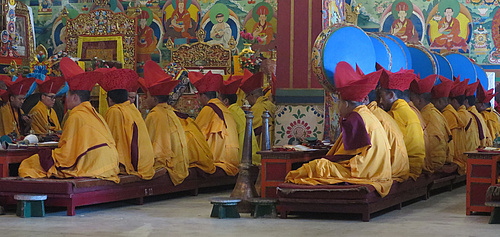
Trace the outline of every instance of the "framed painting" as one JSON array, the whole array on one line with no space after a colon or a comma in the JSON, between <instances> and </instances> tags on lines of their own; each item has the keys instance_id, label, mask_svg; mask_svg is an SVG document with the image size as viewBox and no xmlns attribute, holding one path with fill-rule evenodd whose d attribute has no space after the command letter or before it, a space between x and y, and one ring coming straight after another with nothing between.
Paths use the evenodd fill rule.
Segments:
<instances>
[{"instance_id":1,"label":"framed painting","mask_svg":"<svg viewBox=\"0 0 500 237\"><path fill-rule=\"evenodd\" d=\"M77 56L82 59L90 59L97 58L102 60L111 61L120 61L124 65L123 44L122 36L80 36L78 39L78 47Z\"/></svg>"}]
</instances>

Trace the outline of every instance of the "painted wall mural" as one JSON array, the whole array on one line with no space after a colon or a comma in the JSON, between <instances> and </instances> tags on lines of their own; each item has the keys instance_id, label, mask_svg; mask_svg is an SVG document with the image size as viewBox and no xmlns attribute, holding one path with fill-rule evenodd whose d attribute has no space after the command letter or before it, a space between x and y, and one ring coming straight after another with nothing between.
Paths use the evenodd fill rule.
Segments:
<instances>
[{"instance_id":1,"label":"painted wall mural","mask_svg":"<svg viewBox=\"0 0 500 237\"><path fill-rule=\"evenodd\" d=\"M275 39L277 31L277 0L178 0L77 0L19 0L30 6L33 10L35 22L35 33L37 44L41 44L46 47L49 55L66 50L66 20L76 18L79 14L86 13L94 9L103 7L116 12L122 12L128 15L137 15L139 19L138 24L138 65L140 73L143 62L150 59L163 64L167 64L170 57L170 52L165 45L169 38L176 44L192 43L197 41L196 34L197 29L204 29L206 33L205 42L220 43L226 46L231 37L235 40L237 47L236 53L243 48L243 43L239 33L244 30L264 39L261 43L257 43L251 47L263 51L275 49ZM223 15L219 16L221 23L217 20L217 15Z\"/></svg>"},{"instance_id":2,"label":"painted wall mural","mask_svg":"<svg viewBox=\"0 0 500 237\"><path fill-rule=\"evenodd\" d=\"M275 141L275 145L293 145L302 144L307 137L315 137L320 140L324 139L325 116L324 107L321 105L281 105L277 107L276 114Z\"/></svg>"},{"instance_id":3,"label":"painted wall mural","mask_svg":"<svg viewBox=\"0 0 500 237\"><path fill-rule=\"evenodd\" d=\"M480 64L500 64L500 29L500 2L496 0L374 0L351 0L354 5L361 4L361 12L358 19L358 26L367 31L379 31L391 33L399 36L403 41L412 42L418 38L418 42L431 50L443 53L452 51L462 53L471 58Z\"/></svg>"}]
</instances>

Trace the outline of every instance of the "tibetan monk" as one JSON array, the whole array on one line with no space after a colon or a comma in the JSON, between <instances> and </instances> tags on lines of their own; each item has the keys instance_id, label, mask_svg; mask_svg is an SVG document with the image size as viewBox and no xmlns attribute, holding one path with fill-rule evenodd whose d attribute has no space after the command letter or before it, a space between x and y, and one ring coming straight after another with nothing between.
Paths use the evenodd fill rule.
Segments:
<instances>
[{"instance_id":1,"label":"tibetan monk","mask_svg":"<svg viewBox=\"0 0 500 237\"><path fill-rule=\"evenodd\" d=\"M426 126L427 133L429 144L426 148L426 152L425 163L423 168L426 172L433 173L440 170L447 161L450 151L450 144L452 137L452 135L445 118L439 110L431 103L432 97L431 91L438 75L431 75L423 79L416 78L410 85L410 97L414 105L420 110ZM449 94L449 90L443 93L447 95ZM439 90L441 93L443 90Z\"/></svg>"},{"instance_id":2,"label":"tibetan monk","mask_svg":"<svg viewBox=\"0 0 500 237\"><path fill-rule=\"evenodd\" d=\"M479 88L478 87L479 81L468 85L466 92L466 99L463 104L467 107L467 109L474 118L474 122L478 129L478 135L480 143L480 146L484 147L493 146L493 140L490 133L486 123L484 119L481 114L477 110L476 105L476 97L474 95Z\"/></svg>"},{"instance_id":3,"label":"tibetan monk","mask_svg":"<svg viewBox=\"0 0 500 237\"><path fill-rule=\"evenodd\" d=\"M392 179L398 182L403 182L409 178L409 161L406 146L405 147L403 135L398 125L394 119L385 111L377 105L376 93L375 89L368 95L371 102L366 106L377 118L386 132L387 136L390 146L391 162L392 174Z\"/></svg>"},{"instance_id":4,"label":"tibetan monk","mask_svg":"<svg viewBox=\"0 0 500 237\"><path fill-rule=\"evenodd\" d=\"M152 61L149 61L145 63L144 72L145 90L149 91L145 103L146 107L151 110L147 116L145 121L153 147L155 159L154 169L166 168L174 185L181 184L189 174L188 168L189 168L188 148L185 133L182 125L174 111L173 107L168 104L169 94L179 82L178 80L172 80L171 76L165 73L159 65Z\"/></svg>"},{"instance_id":5,"label":"tibetan monk","mask_svg":"<svg viewBox=\"0 0 500 237\"><path fill-rule=\"evenodd\" d=\"M493 89L486 91L479 81L476 99L476 106L477 110L483 117L486 124L491 135L490 136L492 140L500 136L500 123L496 114L491 111L491 100L495 97L496 93L495 94Z\"/></svg>"},{"instance_id":6,"label":"tibetan monk","mask_svg":"<svg viewBox=\"0 0 500 237\"><path fill-rule=\"evenodd\" d=\"M290 171L286 177L286 182L311 185L328 184L333 184L345 182L356 184L371 184L383 198L388 194L392 185L391 156L391 149L386 132L378 120L363 103L368 102L367 95L376 87L378 77L359 75L347 62L339 62L335 71L335 84L340 95L339 108L342 119L341 125L342 133L328 153L326 158L317 159L305 164L297 170Z\"/></svg>"},{"instance_id":7,"label":"tibetan monk","mask_svg":"<svg viewBox=\"0 0 500 237\"><path fill-rule=\"evenodd\" d=\"M26 94L33 83L35 79L33 78L24 78L20 75L15 81L11 81L10 77L3 75L2 74L1 78L5 83L7 87L7 93L5 93L4 98L5 99L4 103L0 109L0 136L11 134L15 134L15 136L19 136L26 135L30 131L31 127L31 119L27 114L26 116L21 108L24 102Z\"/></svg>"},{"instance_id":8,"label":"tibetan monk","mask_svg":"<svg viewBox=\"0 0 500 237\"><path fill-rule=\"evenodd\" d=\"M262 126L263 122L262 115L265 111L268 111L270 116L269 119L269 125L270 141L271 147L274 143L274 121L276 106L270 101L268 97L264 96L262 88L263 82L263 73L259 72L246 79L242 82L240 88L246 93L246 98L251 106L251 110L253 113L254 117L252 126L260 149L261 151L263 142L262 139Z\"/></svg>"},{"instance_id":9,"label":"tibetan monk","mask_svg":"<svg viewBox=\"0 0 500 237\"><path fill-rule=\"evenodd\" d=\"M63 77L51 77L46 76L45 81L35 80L38 85L39 92L41 93L40 101L32 108L29 114L32 120L32 128L36 134L47 134L49 130L52 131L58 131L62 130L59 120L56 113L53 108L55 102L55 98L56 94L65 82Z\"/></svg>"},{"instance_id":10,"label":"tibetan monk","mask_svg":"<svg viewBox=\"0 0 500 237\"><path fill-rule=\"evenodd\" d=\"M419 119L417 115L403 98L407 97L408 91L410 84L414 79L416 77L412 70L404 70L394 73L389 72L382 68L382 74L380 78L380 87L378 91L380 99L379 103L394 119L396 121L404 136L405 146L406 146L410 165L410 177L415 180L420 176L424 163L426 151L425 150L425 146L424 133Z\"/></svg>"},{"instance_id":11,"label":"tibetan monk","mask_svg":"<svg viewBox=\"0 0 500 237\"><path fill-rule=\"evenodd\" d=\"M136 71L128 69L119 69L106 73L98 83L107 93L107 100L109 107L104 117L116 142L116 147L119 155L120 171L121 174L128 174L135 175L146 180L152 179L155 173L153 168L154 162L154 155L153 148L146 125L139 111L128 99L128 88L136 86L138 78Z\"/></svg>"},{"instance_id":12,"label":"tibetan monk","mask_svg":"<svg viewBox=\"0 0 500 237\"><path fill-rule=\"evenodd\" d=\"M459 116L463 121L467 125L465 126L466 146L465 151L473 151L477 149L480 145L478 126L476 125L476 121L472 114L469 112L464 104L466 100L466 95L469 79L466 79L460 83L459 77L458 80L455 80L455 84L450 92L449 102L454 108L457 112ZM467 166L463 163L463 167Z\"/></svg>"},{"instance_id":13,"label":"tibetan monk","mask_svg":"<svg viewBox=\"0 0 500 237\"><path fill-rule=\"evenodd\" d=\"M24 178L28 177L35 178L48 178L53 177L57 178L88 177L109 180L118 183L119 163L118 153L116 147L112 134L104 119L92 106L89 101L90 97L90 92L96 83L102 75L98 72L85 72L74 62L68 58L63 58L60 63L61 70L68 83L70 89L66 98L66 105L71 112L66 123L57 148L53 150L47 149L39 151L39 153L30 157L22 162L19 168L19 175Z\"/></svg>"},{"instance_id":14,"label":"tibetan monk","mask_svg":"<svg viewBox=\"0 0 500 237\"><path fill-rule=\"evenodd\" d=\"M176 110L174 111L178 118L184 129L185 134L187 143L188 150L189 164L189 168L193 168L193 167L201 169L204 173L212 174L216 171L216 167L214 163L214 158L211 150L206 140L204 135L198 126L193 119L186 114Z\"/></svg>"},{"instance_id":15,"label":"tibetan monk","mask_svg":"<svg viewBox=\"0 0 500 237\"><path fill-rule=\"evenodd\" d=\"M239 145L240 149L239 154L240 161L241 160L246 126L246 120L245 113L241 107L237 103L237 92L239 88L242 78L235 76L231 76L228 80L223 82L219 92L219 98L228 108L232 116L236 123L238 133ZM261 156L255 152L260 150L255 136L252 129L252 163L255 165L261 165Z\"/></svg>"},{"instance_id":16,"label":"tibetan monk","mask_svg":"<svg viewBox=\"0 0 500 237\"><path fill-rule=\"evenodd\" d=\"M452 135L451 151L450 155L452 162L459 165L459 174L460 173L466 169L460 166L465 161L467 157L464 153L466 150L466 137L465 129L466 125L462 118L451 104L449 104L449 98L450 92L454 85L454 82L448 79L443 77L438 77L441 83L437 85L432 88L432 101L436 108L442 113L445 118L447 122Z\"/></svg>"},{"instance_id":17,"label":"tibetan monk","mask_svg":"<svg viewBox=\"0 0 500 237\"><path fill-rule=\"evenodd\" d=\"M190 76L191 81L198 91L200 104L203 108L198 115L195 121L204 135L209 145L215 160L214 161L215 165L223 169L228 176L235 176L238 172L238 166L240 162L239 153L239 146L238 133L235 122L228 108L223 104L221 100L217 98L217 92L224 80L221 75L209 72L198 80Z\"/></svg>"},{"instance_id":18,"label":"tibetan monk","mask_svg":"<svg viewBox=\"0 0 500 237\"><path fill-rule=\"evenodd\" d=\"M189 168L197 168L208 174L212 174L216 172L216 167L214 164L214 158L211 150L206 140L205 141L205 136L200 129L193 119L187 114L181 112L175 109L174 112L178 118L183 127L185 133L188 151L189 163ZM198 78L200 78L204 75L200 73L198 74L202 75ZM192 72L196 74L199 72Z\"/></svg>"}]
</instances>

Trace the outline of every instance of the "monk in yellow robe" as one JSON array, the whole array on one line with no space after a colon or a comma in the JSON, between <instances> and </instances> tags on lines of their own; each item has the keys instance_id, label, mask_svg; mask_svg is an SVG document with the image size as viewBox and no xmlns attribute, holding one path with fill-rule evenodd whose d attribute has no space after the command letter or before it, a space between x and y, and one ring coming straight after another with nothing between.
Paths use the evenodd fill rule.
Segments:
<instances>
[{"instance_id":1,"label":"monk in yellow robe","mask_svg":"<svg viewBox=\"0 0 500 237\"><path fill-rule=\"evenodd\" d=\"M185 133L181 123L174 111L173 107L168 104L168 95L180 81L173 81L171 76L165 73L159 65L152 61L149 61L145 63L144 72L145 89L148 93L145 103L146 108L151 109L145 120L153 148L155 158L154 169L166 168L174 185L180 185L189 174L188 170L189 166L188 148Z\"/></svg>"},{"instance_id":2,"label":"monk in yellow robe","mask_svg":"<svg viewBox=\"0 0 500 237\"><path fill-rule=\"evenodd\" d=\"M491 111L491 100L495 97L496 93L493 93L493 89L486 91L479 81L476 99L476 107L478 112L482 115L490 133L490 136L492 140L500 136L500 123L496 114Z\"/></svg>"},{"instance_id":3,"label":"monk in yellow robe","mask_svg":"<svg viewBox=\"0 0 500 237\"><path fill-rule=\"evenodd\" d=\"M240 87L246 94L246 98L251 106L251 110L253 113L254 117L252 126L260 149L262 149L262 143L265 143L262 140L262 126L263 122L262 115L265 111L268 111L270 116L269 121L270 145L273 146L274 142L274 121L276 106L270 101L268 97L264 96L262 89L263 79L263 74L264 73L260 72L253 75L247 79L243 81Z\"/></svg>"},{"instance_id":4,"label":"monk in yellow robe","mask_svg":"<svg viewBox=\"0 0 500 237\"><path fill-rule=\"evenodd\" d=\"M394 119L386 112L378 106L376 101L373 101L367 105L367 107L379 121L386 132L390 146L391 161L392 175L392 179L399 182L402 182L408 179L409 175L409 161L406 146L405 147L403 135L398 125Z\"/></svg>"},{"instance_id":5,"label":"monk in yellow robe","mask_svg":"<svg viewBox=\"0 0 500 237\"><path fill-rule=\"evenodd\" d=\"M450 130L452 134L452 141L451 145L452 147L450 156L453 157L453 163L456 163L459 167L459 173L462 174L465 170L466 167L463 166L464 160L466 163L467 156L463 153L466 152L466 137L465 129L466 125L462 118L451 104L449 104L449 92L454 85L454 82L448 79L444 78L440 78L441 84L434 87L432 91L433 95L433 99L432 101L436 108L441 111L447 122Z\"/></svg>"},{"instance_id":6,"label":"monk in yellow robe","mask_svg":"<svg viewBox=\"0 0 500 237\"><path fill-rule=\"evenodd\" d=\"M0 109L0 136L11 134L15 134L18 136L26 135L29 131L31 127L31 118L23 113L25 112L21 108L24 102L26 94L33 83L35 78L24 78L20 75L14 82L7 76L1 74L1 78L5 83L7 87L7 92L5 96L4 96L6 100Z\"/></svg>"},{"instance_id":7,"label":"monk in yellow robe","mask_svg":"<svg viewBox=\"0 0 500 237\"><path fill-rule=\"evenodd\" d=\"M436 81L437 75L431 75L423 79L416 78L411 84L410 89L411 94L410 97L415 106L420 110L426 125L426 129L428 138L428 145L426 148L426 152L425 163L423 169L429 173L433 173L440 170L446 162L449 157L450 149L449 143L451 142L452 136L446 120L440 111L431 102L433 95L442 96L438 93L431 94L431 90L433 89L434 82ZM449 91L439 90L435 90L435 92L444 92L448 97Z\"/></svg>"},{"instance_id":8,"label":"monk in yellow robe","mask_svg":"<svg viewBox=\"0 0 500 237\"><path fill-rule=\"evenodd\" d=\"M203 134L198 126L193 119L186 114L182 113L178 111L174 111L183 127L185 133L188 151L189 163L189 168L195 167L200 169L206 173L212 174L216 171L216 167L214 164L214 158L211 150Z\"/></svg>"},{"instance_id":9,"label":"monk in yellow robe","mask_svg":"<svg viewBox=\"0 0 500 237\"><path fill-rule=\"evenodd\" d=\"M380 87L378 91L380 99L379 103L394 119L397 123L404 136L404 140L408 155L410 166L410 177L415 180L420 176L424 163L426 151L425 146L424 133L420 121L415 112L414 112L403 98L407 97L408 91L410 84L414 79L416 77L412 70L403 70L396 73L392 73L382 68L383 72L380 78Z\"/></svg>"},{"instance_id":10,"label":"monk in yellow robe","mask_svg":"<svg viewBox=\"0 0 500 237\"><path fill-rule=\"evenodd\" d=\"M107 100L109 107L105 115L105 119L115 140L119 156L120 170L120 174L128 174L135 175L143 179L149 180L154 176L155 172L153 168L154 162L154 155L153 148L146 125L139 111L128 99L128 95L127 88L137 85L138 76L135 71L128 69L118 69L104 74L99 84L107 93Z\"/></svg>"},{"instance_id":11,"label":"monk in yellow robe","mask_svg":"<svg viewBox=\"0 0 500 237\"><path fill-rule=\"evenodd\" d=\"M55 98L56 94L65 82L63 77L56 77L50 78L46 75L45 81L35 80L38 85L39 92L41 93L40 101L32 108L29 114L32 120L32 128L36 134L47 134L49 130L52 131L58 131L62 130L59 120L56 113L53 108L55 102Z\"/></svg>"},{"instance_id":12,"label":"monk in yellow robe","mask_svg":"<svg viewBox=\"0 0 500 237\"><path fill-rule=\"evenodd\" d=\"M284 181L299 184L315 185L322 184L334 184L344 182L356 184L368 184L373 186L383 198L388 194L392 185L391 157L390 153L391 149L386 132L378 120L363 103L367 100L368 93L376 87L378 77L371 77L359 75L347 62L339 62L336 68L335 79L336 87L340 95L339 108L342 118L342 133L329 152L326 158L317 159L305 164L297 170L290 171ZM337 161L333 162L329 159Z\"/></svg>"},{"instance_id":13,"label":"monk in yellow robe","mask_svg":"<svg viewBox=\"0 0 500 237\"><path fill-rule=\"evenodd\" d=\"M70 89L66 98L66 106L72 110L65 125L64 129L57 148L53 150L45 149L23 161L19 168L19 173L20 177L43 178L57 177L55 178L89 177L109 180L118 183L119 164L118 155L113 137L104 119L92 106L89 101L90 97L90 92L99 78L101 73L97 72L84 72L78 65L68 58L63 58L60 64L63 73L69 85Z\"/></svg>"},{"instance_id":14,"label":"monk in yellow robe","mask_svg":"<svg viewBox=\"0 0 500 237\"><path fill-rule=\"evenodd\" d=\"M223 85L220 90L219 95L219 99L227 106L233 117L236 123L238 134L240 151L239 149L239 157L241 161L242 156L243 146L245 134L246 124L246 120L245 113L241 107L237 103L237 96L236 92L238 91L242 78L235 77L231 76L227 81L224 81ZM252 163L255 165L261 165L261 156L256 152L260 150L255 136L252 129Z\"/></svg>"},{"instance_id":15,"label":"monk in yellow robe","mask_svg":"<svg viewBox=\"0 0 500 237\"><path fill-rule=\"evenodd\" d=\"M195 121L204 135L209 145L215 160L215 165L223 169L227 175L234 176L239 172L238 167L240 159L238 156L240 147L239 146L238 133L236 127L236 123L229 110L217 97L217 93L222 83L223 79L221 75L209 72L198 80L194 79L190 76L191 81L198 91L199 97L200 105L204 106L198 115Z\"/></svg>"},{"instance_id":16,"label":"monk in yellow robe","mask_svg":"<svg viewBox=\"0 0 500 237\"><path fill-rule=\"evenodd\" d=\"M487 147L493 145L493 139L491 138L491 134L484 119L478 111L475 105L476 103L476 96L474 95L478 89L479 81L468 85L466 89L466 98L464 104L467 109L467 111L471 114L474 119L473 121L474 125L478 128L478 135L481 148L482 147Z\"/></svg>"},{"instance_id":17,"label":"monk in yellow robe","mask_svg":"<svg viewBox=\"0 0 500 237\"><path fill-rule=\"evenodd\" d=\"M494 112L493 111L490 104L488 103L483 103L483 106L487 108L480 112L483 117L484 118L488 128L490 130L491 136L494 141L496 138L500 136L500 123L498 115ZM491 107L486 107L489 106Z\"/></svg>"},{"instance_id":18,"label":"monk in yellow robe","mask_svg":"<svg viewBox=\"0 0 500 237\"><path fill-rule=\"evenodd\" d=\"M457 112L459 116L463 121L467 125L465 126L466 146L466 151L473 151L477 149L480 145L479 133L477 124L473 116L467 109L465 105L467 91L469 79L465 79L465 80L461 82L456 82L460 80L455 80L455 84L450 93L449 102L454 108ZM475 88L473 93L475 92Z\"/></svg>"}]
</instances>

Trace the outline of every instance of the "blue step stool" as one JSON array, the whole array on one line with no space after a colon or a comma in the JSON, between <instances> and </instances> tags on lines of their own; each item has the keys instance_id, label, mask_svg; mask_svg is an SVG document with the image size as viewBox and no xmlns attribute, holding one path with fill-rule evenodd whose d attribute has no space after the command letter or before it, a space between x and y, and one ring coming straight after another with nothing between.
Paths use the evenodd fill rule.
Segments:
<instances>
[{"instance_id":1,"label":"blue step stool","mask_svg":"<svg viewBox=\"0 0 500 237\"><path fill-rule=\"evenodd\" d=\"M17 208L16 215L20 217L26 218L31 217L44 217L45 215L44 204L44 200L48 199L47 198L47 195L30 194L19 194L14 196L14 199L17 200Z\"/></svg>"},{"instance_id":2,"label":"blue step stool","mask_svg":"<svg viewBox=\"0 0 500 237\"><path fill-rule=\"evenodd\" d=\"M237 209L237 204L242 200L234 198L217 197L215 198L211 199L211 204L213 204L213 208L210 217L216 217L220 219L231 218L241 218Z\"/></svg>"},{"instance_id":3,"label":"blue step stool","mask_svg":"<svg viewBox=\"0 0 500 237\"><path fill-rule=\"evenodd\" d=\"M253 198L248 201L253 205L254 209L252 216L255 218L263 217L266 218L276 218L277 216L276 205L278 202L278 200L270 198Z\"/></svg>"}]
</instances>

